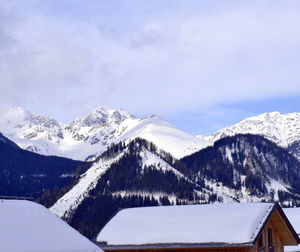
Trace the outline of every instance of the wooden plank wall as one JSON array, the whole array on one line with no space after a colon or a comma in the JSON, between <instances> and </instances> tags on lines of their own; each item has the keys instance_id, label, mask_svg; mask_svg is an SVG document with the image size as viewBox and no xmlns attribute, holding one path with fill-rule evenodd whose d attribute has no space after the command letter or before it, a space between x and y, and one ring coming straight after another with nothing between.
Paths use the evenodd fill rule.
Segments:
<instances>
[{"instance_id":1,"label":"wooden plank wall","mask_svg":"<svg viewBox=\"0 0 300 252\"><path fill-rule=\"evenodd\" d=\"M276 252L283 252L284 250L284 244L283 240L288 238L287 237L292 240L292 236L291 238L290 235L286 230L283 225L284 224L280 217L279 213L276 210L274 213L266 224L261 234L263 238L264 250L264 252L269 252L268 245L268 228L272 228L273 246L273 251ZM255 251L259 251L258 242L257 242L255 246L254 252Z\"/></svg>"}]
</instances>

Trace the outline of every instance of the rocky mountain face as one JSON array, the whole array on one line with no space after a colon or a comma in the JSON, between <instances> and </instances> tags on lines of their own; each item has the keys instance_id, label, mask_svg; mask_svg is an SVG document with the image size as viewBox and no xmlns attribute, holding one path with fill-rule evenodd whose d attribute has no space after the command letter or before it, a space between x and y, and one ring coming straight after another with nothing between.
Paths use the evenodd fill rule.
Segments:
<instances>
[{"instance_id":1,"label":"rocky mountain face","mask_svg":"<svg viewBox=\"0 0 300 252\"><path fill-rule=\"evenodd\" d=\"M200 135L197 137L205 141L214 142L218 140L227 136L233 136L239 134L251 134L260 135L272 141L278 145L287 149L296 157L299 159L300 157L300 113L294 113L282 114L278 112L273 112L269 113L266 113L253 117L248 118L234 125L220 130L210 136L202 136Z\"/></svg>"},{"instance_id":2,"label":"rocky mountain face","mask_svg":"<svg viewBox=\"0 0 300 252\"><path fill-rule=\"evenodd\" d=\"M146 139L156 144L159 148L169 152L177 158L190 154L208 145L208 143L196 137L190 135L176 128L167 122L156 116L151 116L139 119L133 116L124 110L115 110L95 109L89 114L82 118L78 118L69 123L61 123L53 119L43 115L37 115L20 108L16 108L9 111L0 119L0 131L19 146L24 149L44 155L52 155L61 156L78 160L93 160L107 149L111 144L123 141L129 141L138 137Z\"/></svg>"},{"instance_id":3,"label":"rocky mountain face","mask_svg":"<svg viewBox=\"0 0 300 252\"><path fill-rule=\"evenodd\" d=\"M300 187L298 182L300 178L300 162L287 151L261 136L249 135L237 135L216 141L213 146L203 149L180 160L176 159L169 154L160 150L153 144L145 140L138 138L128 143L122 143L114 145L101 155L85 173L76 181L71 189L65 194L50 208L53 213L66 220L74 227L88 237L93 238L107 221L118 209L128 207L158 205L202 203L223 202L279 201L285 205L300 205Z\"/></svg>"},{"instance_id":4,"label":"rocky mountain face","mask_svg":"<svg viewBox=\"0 0 300 252\"><path fill-rule=\"evenodd\" d=\"M299 160L300 160L300 140L297 140L288 145L286 149L292 154Z\"/></svg>"},{"instance_id":5,"label":"rocky mountain face","mask_svg":"<svg viewBox=\"0 0 300 252\"><path fill-rule=\"evenodd\" d=\"M87 170L90 164L65 158L50 156L43 156L20 148L14 143L0 133L0 195L11 196L21 196L37 198L47 191L61 191L61 189L72 185L79 175Z\"/></svg>"}]
</instances>

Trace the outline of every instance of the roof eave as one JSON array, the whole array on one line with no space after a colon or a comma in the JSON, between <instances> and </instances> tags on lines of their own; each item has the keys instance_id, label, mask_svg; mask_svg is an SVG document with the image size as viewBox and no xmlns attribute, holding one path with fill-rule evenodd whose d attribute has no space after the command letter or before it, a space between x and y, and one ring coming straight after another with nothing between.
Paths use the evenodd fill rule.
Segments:
<instances>
[{"instance_id":1,"label":"roof eave","mask_svg":"<svg viewBox=\"0 0 300 252\"><path fill-rule=\"evenodd\" d=\"M105 244L97 243L100 248L104 250L115 250L146 249L172 249L193 248L210 248L231 247L251 247L255 245L251 242L246 242L248 243L229 244L231 243L172 243L156 244L152 244L132 245L107 245Z\"/></svg>"}]
</instances>

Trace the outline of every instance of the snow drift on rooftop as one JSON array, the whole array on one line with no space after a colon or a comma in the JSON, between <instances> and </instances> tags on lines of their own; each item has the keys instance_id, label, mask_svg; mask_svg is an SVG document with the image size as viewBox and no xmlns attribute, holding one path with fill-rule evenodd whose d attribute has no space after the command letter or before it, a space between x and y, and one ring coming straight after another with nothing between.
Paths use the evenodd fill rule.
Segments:
<instances>
[{"instance_id":1,"label":"snow drift on rooftop","mask_svg":"<svg viewBox=\"0 0 300 252\"><path fill-rule=\"evenodd\" d=\"M100 252L102 250L74 229L51 213L51 212L41 205L29 201L21 200L0 200L0 251L11 252L84 252Z\"/></svg>"},{"instance_id":2,"label":"snow drift on rooftop","mask_svg":"<svg viewBox=\"0 0 300 252\"><path fill-rule=\"evenodd\" d=\"M284 208L283 210L287 217L290 222L294 228L298 235L300 235L300 208ZM284 250L287 251L300 251L300 245L296 246L285 246Z\"/></svg>"},{"instance_id":3,"label":"snow drift on rooftop","mask_svg":"<svg viewBox=\"0 0 300 252\"><path fill-rule=\"evenodd\" d=\"M269 203L233 203L231 204L193 205L183 206L174 206L152 207L126 209L121 211L102 229L97 238L97 242L107 242L108 245L135 245L158 244L181 243L189 244L210 243L221 243L234 244L249 243L253 242L265 220L273 208L273 204Z\"/></svg>"}]
</instances>

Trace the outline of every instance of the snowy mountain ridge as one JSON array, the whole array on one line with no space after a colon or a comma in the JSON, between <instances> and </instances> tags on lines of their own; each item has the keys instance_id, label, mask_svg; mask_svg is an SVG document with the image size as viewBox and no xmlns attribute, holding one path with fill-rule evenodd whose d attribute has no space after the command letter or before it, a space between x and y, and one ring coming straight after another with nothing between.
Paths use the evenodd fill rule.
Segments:
<instances>
[{"instance_id":1,"label":"snowy mountain ridge","mask_svg":"<svg viewBox=\"0 0 300 252\"><path fill-rule=\"evenodd\" d=\"M90 197L90 193L99 183L109 187L111 182L115 179L105 176L114 166L118 166L118 163L123 161L127 162L128 157L137 156L139 157L137 161L141 176L147 172L147 168L152 167L159 174L170 173L177 178L193 185L196 186L195 182L192 181L165 161L155 150L150 150L141 142L146 141L139 138L135 144L135 142L131 142L123 148L121 147L116 151L111 154L105 153L99 157L87 171L83 174L81 176L75 185L54 204L50 209L54 214L61 218L68 220L72 217L73 214L86 198ZM123 190L114 190L111 195L122 195L122 197L126 197L130 195L141 196L148 195L158 199L160 197L154 197L157 195L169 198L175 202L177 197L174 195L159 191L158 188L155 192L147 191L146 187L145 190L133 190L130 188L123 188ZM129 178L123 177L124 181Z\"/></svg>"},{"instance_id":2,"label":"snowy mountain ridge","mask_svg":"<svg viewBox=\"0 0 300 252\"><path fill-rule=\"evenodd\" d=\"M128 143L122 143L112 146L98 158L93 164L78 180L69 191L62 195L50 209L54 213L65 220L81 232L92 238L115 212L122 208L145 206L180 204L210 203L221 202L225 203L236 202L260 202L277 201L288 206L300 204L300 187L298 182L300 177L300 162L286 150L261 136L247 134L223 138L215 142L213 146L208 147L180 160L174 159L171 155L158 150L155 145L141 138L137 138Z\"/></svg>"},{"instance_id":3,"label":"snowy mountain ridge","mask_svg":"<svg viewBox=\"0 0 300 252\"><path fill-rule=\"evenodd\" d=\"M101 176L111 165L119 160L125 154L122 153L111 159L101 159L94 163L92 167L85 173L81 177L77 184L54 204L50 209L54 214L61 218L68 218L73 211L81 204L85 197L88 197L89 191L93 189L96 185Z\"/></svg>"},{"instance_id":4,"label":"snowy mountain ridge","mask_svg":"<svg viewBox=\"0 0 300 252\"><path fill-rule=\"evenodd\" d=\"M300 140L300 113L294 113L282 114L279 112L272 112L268 113L264 113L257 116L247 118L236 124L218 131L209 136L204 136L198 135L198 137L206 141L210 141L214 142L218 140L227 136L233 136L239 134L250 134L261 135L274 142L278 145L285 148L294 142Z\"/></svg>"},{"instance_id":5,"label":"snowy mountain ridge","mask_svg":"<svg viewBox=\"0 0 300 252\"><path fill-rule=\"evenodd\" d=\"M150 116L143 118L137 118L122 109L117 110L113 109L106 110L101 108L94 109L91 113L84 117L76 119L69 123L62 123L50 117L43 115L34 114L21 108L16 108L8 111L0 120L0 132L24 149L44 155L54 155L66 157L78 160L92 160L106 150L111 144L123 141L128 141L138 137L146 139L155 143L159 148L169 152L177 158L190 154L208 145L209 143L186 133L176 128L172 125L157 116Z\"/></svg>"},{"instance_id":6,"label":"snowy mountain ridge","mask_svg":"<svg viewBox=\"0 0 300 252\"><path fill-rule=\"evenodd\" d=\"M20 108L16 108L8 111L0 120L0 130L4 135L24 149L44 155L54 155L66 157L78 160L93 160L107 149L111 144L123 141L129 141L135 138L143 138L154 143L157 147L170 153L178 159L191 154L210 145L218 140L227 136L233 136L239 134L255 134L263 136L288 150L300 160L300 113L296 113L282 114L278 112L265 113L254 117L247 118L232 126L220 130L209 136L193 136L178 129L166 121L154 115L143 118L136 118L129 113L121 109L109 109L97 108L87 115L81 118L77 118L69 123L62 123L48 116L35 114Z\"/></svg>"}]
</instances>

